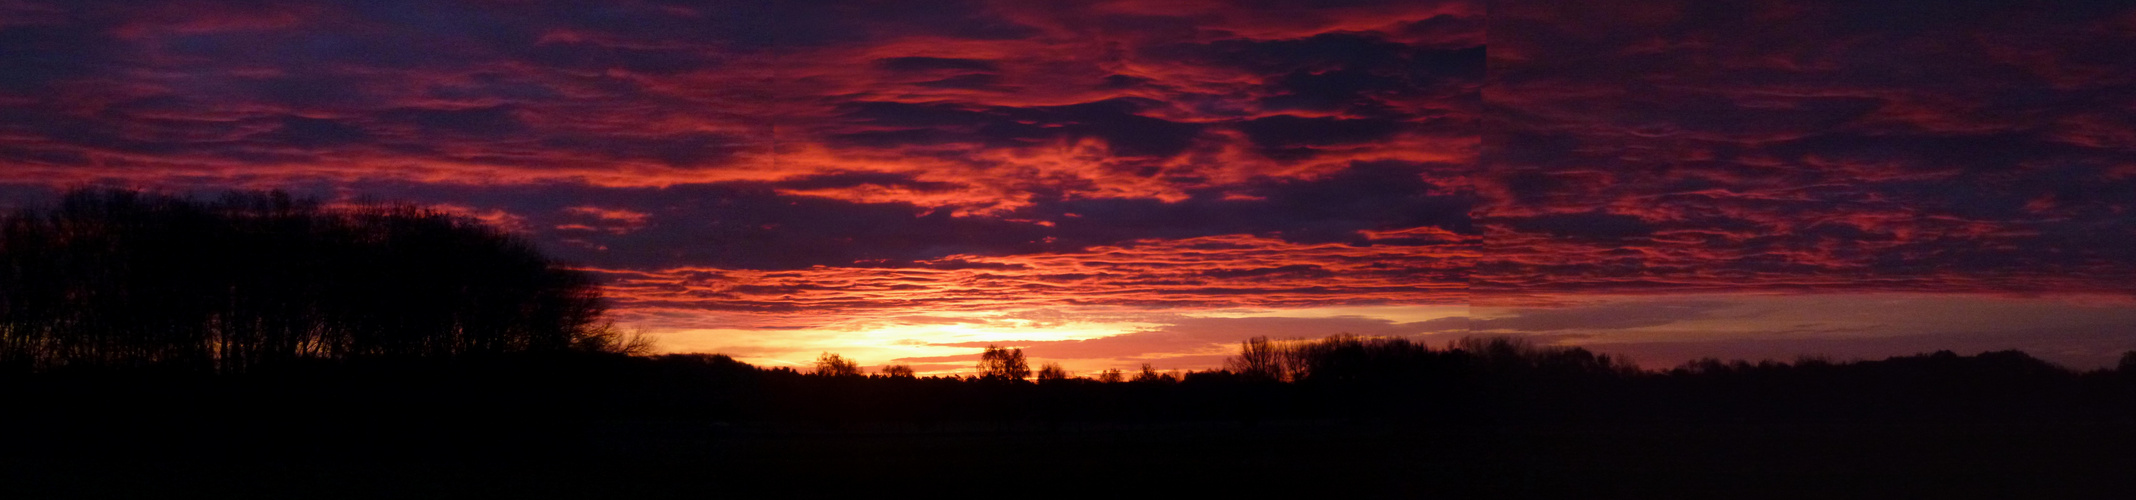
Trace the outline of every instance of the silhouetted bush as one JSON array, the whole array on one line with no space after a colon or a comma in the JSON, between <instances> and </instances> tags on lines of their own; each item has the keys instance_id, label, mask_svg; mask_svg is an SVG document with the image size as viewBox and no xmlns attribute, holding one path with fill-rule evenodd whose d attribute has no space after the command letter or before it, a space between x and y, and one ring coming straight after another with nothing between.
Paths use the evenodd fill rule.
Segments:
<instances>
[{"instance_id":1,"label":"silhouetted bush","mask_svg":"<svg viewBox=\"0 0 2136 500\"><path fill-rule=\"evenodd\" d=\"M548 260L526 242L471 220L410 206L369 206L335 210L279 193L234 193L212 202L121 190L81 190L68 193L56 207L0 215L0 363L18 370L160 367L166 369L231 373L301 360L382 357L439 358L519 352L643 350L643 339L624 336L602 321L602 297L590 278Z\"/></svg>"}]
</instances>

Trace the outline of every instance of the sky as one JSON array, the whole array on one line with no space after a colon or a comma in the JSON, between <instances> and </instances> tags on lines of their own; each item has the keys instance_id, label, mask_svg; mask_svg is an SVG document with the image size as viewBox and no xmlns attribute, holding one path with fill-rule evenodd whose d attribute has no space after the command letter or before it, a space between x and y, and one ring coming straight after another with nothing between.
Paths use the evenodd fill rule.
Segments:
<instances>
[{"instance_id":1,"label":"sky","mask_svg":"<svg viewBox=\"0 0 2136 500\"><path fill-rule=\"evenodd\" d=\"M412 202L496 224L602 280L620 324L656 335L667 352L721 352L758 365L805 367L821 352L937 373L970 369L986 344L1012 345L1081 373L1110 368L1211 369L1245 337L1314 338L1340 333L1445 341L1469 335L1509 335L1621 354L1654 368L1698 358L1870 358L1935 350L2023 349L2070 367L2104 367L2136 343L2136 81L2136 9L2113 2L1797 2L1289 1L324 1L320 2L0 0L0 206L38 206L69 187L114 186L203 194L230 189L279 189L324 200Z\"/></svg>"}]
</instances>

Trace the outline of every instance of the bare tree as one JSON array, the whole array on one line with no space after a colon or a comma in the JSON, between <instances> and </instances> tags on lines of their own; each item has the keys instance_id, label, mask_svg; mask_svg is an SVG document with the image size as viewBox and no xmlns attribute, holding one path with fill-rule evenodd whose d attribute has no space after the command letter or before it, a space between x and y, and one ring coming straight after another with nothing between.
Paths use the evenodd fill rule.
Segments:
<instances>
[{"instance_id":1,"label":"bare tree","mask_svg":"<svg viewBox=\"0 0 2136 500\"><path fill-rule=\"evenodd\" d=\"M1287 357L1282 346L1265 336L1257 336L1242 342L1239 356L1226 358L1226 365L1228 369L1250 379L1280 381L1288 381L1291 375L1288 369Z\"/></svg>"},{"instance_id":2,"label":"bare tree","mask_svg":"<svg viewBox=\"0 0 2136 500\"><path fill-rule=\"evenodd\" d=\"M880 368L881 376L892 378L916 378L916 373L912 368L906 365L887 365Z\"/></svg>"},{"instance_id":3,"label":"bare tree","mask_svg":"<svg viewBox=\"0 0 2136 500\"><path fill-rule=\"evenodd\" d=\"M657 348L656 339L642 328L633 328L627 331L621 330L611 321L588 329L578 338L573 340L574 348L590 352L602 352L635 356L648 356L653 354Z\"/></svg>"},{"instance_id":4,"label":"bare tree","mask_svg":"<svg viewBox=\"0 0 2136 500\"><path fill-rule=\"evenodd\" d=\"M1110 368L1100 372L1097 378L1098 381L1108 383L1115 383L1124 381L1124 375L1122 371L1116 368Z\"/></svg>"}]
</instances>

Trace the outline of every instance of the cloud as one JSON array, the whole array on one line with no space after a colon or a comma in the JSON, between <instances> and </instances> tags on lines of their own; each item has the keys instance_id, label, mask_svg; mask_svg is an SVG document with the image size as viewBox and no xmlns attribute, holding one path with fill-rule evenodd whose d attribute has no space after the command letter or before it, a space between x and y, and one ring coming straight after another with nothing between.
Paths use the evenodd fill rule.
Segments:
<instances>
[{"instance_id":1,"label":"cloud","mask_svg":"<svg viewBox=\"0 0 2136 500\"><path fill-rule=\"evenodd\" d=\"M209 195L224 189L281 189L334 202L411 202L501 223L566 262L604 277L619 316L662 326L765 328L798 333L854 317L1045 307L1177 308L1459 303L1480 229L1470 222L1482 72L1481 5L1473 2L1340 2L1323 5L1056 5L968 0L925 1L526 3L406 2L272 4L181 1L136 3L31 1L9 3L0 17L0 181L0 205L34 205L73 185L128 186Z\"/></svg>"},{"instance_id":2,"label":"cloud","mask_svg":"<svg viewBox=\"0 0 2136 500\"><path fill-rule=\"evenodd\" d=\"M1549 332L1571 330L1591 331L1596 330L1615 330L1673 325L1687 320L1706 318L1716 310L1732 304L1720 301L1672 301L1666 302L1643 301L1557 308L1522 308L1503 311L1509 315L1470 320L1471 329L1478 331Z\"/></svg>"},{"instance_id":3,"label":"cloud","mask_svg":"<svg viewBox=\"0 0 2136 500\"><path fill-rule=\"evenodd\" d=\"M851 105L845 118L879 129L833 136L834 140L851 145L884 148L912 145L934 145L970 143L992 147L1014 147L1038 141L1095 138L1104 140L1114 153L1129 156L1172 156L1184 151L1202 133L1203 125L1170 121L1137 114L1160 104L1142 99L1112 99L1056 106L966 108L962 105L889 102L862 102ZM999 81L981 78L989 86ZM948 86L935 80L936 86Z\"/></svg>"},{"instance_id":4,"label":"cloud","mask_svg":"<svg viewBox=\"0 0 2136 500\"><path fill-rule=\"evenodd\" d=\"M1654 228L1639 217L1593 211L1583 213L1557 214L1520 218L1509 218L1501 221L1510 227L1523 231L1544 233L1555 236L1607 241L1618 241L1628 238L1652 235Z\"/></svg>"},{"instance_id":5,"label":"cloud","mask_svg":"<svg viewBox=\"0 0 2136 500\"><path fill-rule=\"evenodd\" d=\"M1576 6L1526 1L1495 5L1490 15L1490 113L1476 215L1487 236L1475 288L1482 296L1735 291L1930 291L1948 293L2127 293L2135 271L2123 250L2136 243L2136 227L2119 214L2136 185L2126 174L2136 155L2126 142L2093 140L2135 129L2125 120L2095 118L2102 109L2126 116L2136 83L2127 55L2100 51L2134 41L2122 26L2131 8L2088 2L2047 14L1996 3L1892 2L1703 5L1687 2Z\"/></svg>"},{"instance_id":6,"label":"cloud","mask_svg":"<svg viewBox=\"0 0 2136 500\"><path fill-rule=\"evenodd\" d=\"M940 70L957 70L987 72L999 71L999 66L992 61L976 59L910 56L878 59L876 64L885 70L899 72L920 72Z\"/></svg>"}]
</instances>

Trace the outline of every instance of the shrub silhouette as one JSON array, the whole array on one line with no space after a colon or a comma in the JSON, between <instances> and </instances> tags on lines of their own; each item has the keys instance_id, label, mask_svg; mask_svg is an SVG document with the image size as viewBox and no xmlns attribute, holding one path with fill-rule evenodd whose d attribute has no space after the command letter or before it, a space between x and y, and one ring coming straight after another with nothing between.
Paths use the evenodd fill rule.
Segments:
<instances>
[{"instance_id":1,"label":"shrub silhouette","mask_svg":"<svg viewBox=\"0 0 2136 500\"><path fill-rule=\"evenodd\" d=\"M606 307L591 279L548 260L526 242L471 220L415 207L376 205L334 210L280 193L232 193L212 202L124 190L76 190L49 210L24 209L0 216L0 363L16 369L161 367L228 374L301 359L432 358L539 351L644 351L644 337L625 337L601 320Z\"/></svg>"}]
</instances>

